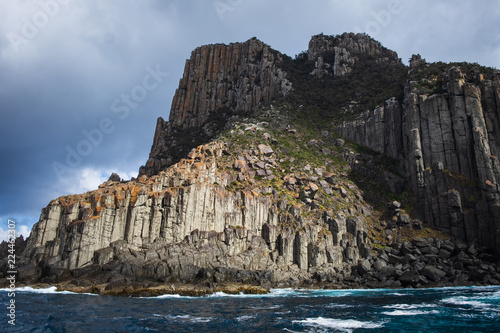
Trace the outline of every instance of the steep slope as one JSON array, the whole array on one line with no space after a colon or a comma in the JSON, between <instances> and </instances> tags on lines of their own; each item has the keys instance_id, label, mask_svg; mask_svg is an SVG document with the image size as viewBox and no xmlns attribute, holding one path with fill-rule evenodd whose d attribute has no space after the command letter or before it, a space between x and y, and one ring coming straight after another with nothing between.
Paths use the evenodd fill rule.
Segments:
<instances>
[{"instance_id":1,"label":"steep slope","mask_svg":"<svg viewBox=\"0 0 500 333\"><path fill-rule=\"evenodd\" d=\"M241 123L226 134L231 141L206 144L193 149L186 158L155 176L125 183L107 182L98 190L82 195L63 197L53 201L43 212L28 242L28 256L38 262L46 282L67 279L71 271L100 267L109 267L115 275L166 281L193 281L207 269L233 269L233 275L225 278L237 280L238 275L245 276L246 272L264 272L262 277L251 275L250 282L296 284L321 271L321 275L337 276L350 275L350 266L369 255L365 218L371 216L371 209L363 203L360 193L353 184L334 167L322 166L322 163L307 163L299 158L289 158L281 152L274 152L265 136L259 130L263 125L281 140L299 140L304 136L296 134L296 130L282 129L284 135L278 135L279 128L261 122L242 126L249 129L242 135ZM237 140L242 140L248 144L236 145ZM299 166L304 163L303 171Z\"/></svg>"},{"instance_id":2,"label":"steep slope","mask_svg":"<svg viewBox=\"0 0 500 333\"><path fill-rule=\"evenodd\" d=\"M169 121L159 118L157 124L150 156L145 166L141 168L140 174L151 176L180 160L194 147L209 140L222 129L225 123L231 116L248 114L278 98L286 95L291 89L291 83L286 79L286 74L280 67L282 55L257 39L253 38L246 42L227 45L219 44L202 46L193 51L190 59L186 61L183 77L173 99Z\"/></svg>"},{"instance_id":3,"label":"steep slope","mask_svg":"<svg viewBox=\"0 0 500 333\"><path fill-rule=\"evenodd\" d=\"M405 83L408 70L394 52L365 35L346 34L338 36L313 35L307 51L293 60L254 38L243 43L207 45L193 50L173 100L169 121L159 118L149 159L137 179L121 183L115 176L94 191L55 199L45 208L33 229L20 262L19 278L24 281L54 283L64 282L87 287L102 283L99 288L121 292L134 282L141 286L175 282L189 283L210 288L232 282L265 286L326 285L340 287L382 287L483 284L500 283L499 271L491 262L495 259L474 244L492 246L497 240L498 225L493 215L496 202L496 165L490 155L498 149L489 142L495 138L498 119L473 116L469 144L461 161L467 161L468 174L457 176L462 169L454 169L453 150L448 139L434 140L450 137L451 118L441 117L443 99L418 94L429 74L423 69L411 73L421 81ZM480 115L481 98L451 71L450 91L456 91L455 105L463 101L465 113ZM461 195L487 194L475 207L477 213L470 213ZM462 242L425 227L418 218L420 211L425 221L467 242ZM498 84L490 80L485 93L498 99ZM335 131L356 142L388 156L392 160L344 140ZM482 232L476 221L485 215L489 233ZM470 179L477 179L487 185L468 186ZM415 198L420 209L410 209ZM435 89L431 81L423 88ZM484 105L493 106L490 98ZM421 59L414 66L423 66Z\"/></svg>"},{"instance_id":4,"label":"steep slope","mask_svg":"<svg viewBox=\"0 0 500 333\"><path fill-rule=\"evenodd\" d=\"M404 161L410 188L415 195L426 222L433 226L469 243L477 242L494 250L500 249L499 180L500 172L498 158L499 154L500 76L498 71L471 64L427 64L418 56L413 56L410 78L405 85L404 103L389 99L386 104L360 116L359 120L344 123L336 129L346 137L374 150Z\"/></svg>"}]
</instances>

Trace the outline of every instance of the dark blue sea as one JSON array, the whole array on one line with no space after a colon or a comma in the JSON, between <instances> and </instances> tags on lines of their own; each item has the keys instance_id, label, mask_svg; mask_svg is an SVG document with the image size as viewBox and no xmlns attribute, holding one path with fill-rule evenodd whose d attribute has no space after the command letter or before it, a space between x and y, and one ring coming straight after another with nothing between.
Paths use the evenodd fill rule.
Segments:
<instances>
[{"instance_id":1,"label":"dark blue sea","mask_svg":"<svg viewBox=\"0 0 500 333\"><path fill-rule=\"evenodd\" d=\"M0 291L0 299L3 313L0 325L0 332L223 332L456 332L500 332L500 286L490 287L446 288L402 290L306 290L276 289L267 295L229 295L221 293L201 298L173 296L165 296L150 298L127 298L111 297L55 291L55 287L46 289L17 288L15 296L15 326L8 324L7 306L10 299L6 290Z\"/></svg>"}]
</instances>

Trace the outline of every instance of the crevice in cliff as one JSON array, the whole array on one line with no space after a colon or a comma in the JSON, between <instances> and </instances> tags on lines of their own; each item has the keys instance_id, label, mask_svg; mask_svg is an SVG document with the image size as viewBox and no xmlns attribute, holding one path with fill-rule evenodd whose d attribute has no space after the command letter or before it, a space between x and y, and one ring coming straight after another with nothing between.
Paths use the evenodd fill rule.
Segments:
<instances>
[{"instance_id":1,"label":"crevice in cliff","mask_svg":"<svg viewBox=\"0 0 500 333\"><path fill-rule=\"evenodd\" d=\"M123 239L129 241L131 241L132 218L133 214L133 206L128 203L126 205L127 210L125 224L124 232L124 236Z\"/></svg>"}]
</instances>

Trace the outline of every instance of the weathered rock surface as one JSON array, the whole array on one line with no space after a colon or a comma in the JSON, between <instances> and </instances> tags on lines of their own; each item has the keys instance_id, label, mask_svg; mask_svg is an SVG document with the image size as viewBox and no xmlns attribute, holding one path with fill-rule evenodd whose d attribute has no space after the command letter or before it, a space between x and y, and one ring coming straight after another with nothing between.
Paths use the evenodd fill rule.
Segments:
<instances>
[{"instance_id":1,"label":"weathered rock surface","mask_svg":"<svg viewBox=\"0 0 500 333\"><path fill-rule=\"evenodd\" d=\"M380 56L379 61L398 61L397 53L386 49L378 42L366 35L349 33L345 33L338 36L330 36L321 34L313 36L309 43L308 54L308 61L315 61L315 68L311 74L319 78L325 75L344 76L350 73L355 63L359 61L359 57L368 55L373 56Z\"/></svg>"},{"instance_id":2,"label":"weathered rock surface","mask_svg":"<svg viewBox=\"0 0 500 333\"><path fill-rule=\"evenodd\" d=\"M243 43L206 45L195 49L186 63L183 76L173 99L169 121L158 118L153 144L149 158L145 166L141 168L139 173L150 176L177 162L194 147L208 141L223 128L227 120L233 115L245 115L288 93L292 87L280 65L283 55L257 39L253 38Z\"/></svg>"},{"instance_id":3,"label":"weathered rock surface","mask_svg":"<svg viewBox=\"0 0 500 333\"><path fill-rule=\"evenodd\" d=\"M350 266L368 255L369 247L363 213L370 214L369 209L359 211L353 208L316 220L305 219L301 214L311 208L305 205L275 201L266 188L228 189L234 180L234 173L222 171L220 161L228 154L226 144L212 143L192 149L188 157L155 176L125 183L108 181L95 191L80 195L62 197L53 201L43 210L39 221L34 227L24 255L26 268L23 278L55 283L72 277L91 276L106 279L109 274L137 279L190 282L207 279L211 283L231 282L283 285L296 285L310 279L313 274L328 274L330 281L338 274L350 274ZM239 165L244 174L243 178L250 180L254 168L267 167L262 161L272 161L274 153L270 147L262 144L252 155L250 151L245 154L252 167L237 156L231 165ZM311 191L318 191L318 187L307 178Z\"/></svg>"},{"instance_id":4,"label":"weathered rock surface","mask_svg":"<svg viewBox=\"0 0 500 333\"><path fill-rule=\"evenodd\" d=\"M362 119L352 122L346 122L337 128L342 135L367 147L396 159L404 161L409 186L417 198L417 202L425 216L425 221L435 227L451 235L470 243L475 241L489 248L498 250L500 246L499 184L500 166L498 161L500 138L500 75L494 73L488 80L480 74L467 80L459 68L453 67L443 74L442 88L444 92L427 95L420 82L407 82L403 106L393 99L387 101L385 105L363 115ZM421 61L416 64L425 65L421 59L415 59Z\"/></svg>"}]
</instances>

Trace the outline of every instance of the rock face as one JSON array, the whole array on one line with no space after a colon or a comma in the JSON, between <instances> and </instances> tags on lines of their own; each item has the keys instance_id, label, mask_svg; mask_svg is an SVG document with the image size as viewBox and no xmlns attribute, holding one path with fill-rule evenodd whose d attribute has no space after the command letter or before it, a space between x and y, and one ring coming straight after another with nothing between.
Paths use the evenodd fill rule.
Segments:
<instances>
[{"instance_id":1,"label":"rock face","mask_svg":"<svg viewBox=\"0 0 500 333\"><path fill-rule=\"evenodd\" d=\"M379 61L389 62L398 60L396 52L385 49L381 44L368 36L361 34L345 33L339 36L329 36L321 34L313 36L309 44L308 53L308 61L315 61L315 68L311 74L319 78L325 75L344 76L350 73L356 62L360 61L360 57L365 56L380 56Z\"/></svg>"},{"instance_id":2,"label":"rock face","mask_svg":"<svg viewBox=\"0 0 500 333\"><path fill-rule=\"evenodd\" d=\"M270 195L272 188L228 190L235 177L229 172L221 171L220 161L227 155L227 147L220 143L212 143L194 148L187 158L154 176L127 183L105 182L98 190L81 195L62 197L53 201L43 210L39 221L34 227L24 255L39 268L20 269L22 278L32 278L33 270L37 271L43 282L57 282L78 271L113 271L115 276L124 276L162 281L179 281L188 282L209 276L211 282L223 282L229 280L245 283L255 282L287 285L296 284L316 273L329 277L350 275L350 265L367 256L369 247L363 214L370 214L369 209L356 210L355 206L333 216L325 215L321 220L309 220L302 217L306 205L278 202ZM257 169L266 161L272 160L274 154L271 148L262 144L254 153L248 152L245 158ZM256 174L246 162L226 156L230 162L250 177ZM351 198L352 202L358 202L357 198Z\"/></svg>"},{"instance_id":3,"label":"rock face","mask_svg":"<svg viewBox=\"0 0 500 333\"><path fill-rule=\"evenodd\" d=\"M403 151L402 128L403 117L402 106L396 99L393 98L386 101L384 106L378 107L372 111L368 111L363 114L360 120L352 121L345 121L341 126L337 127L337 131L343 136L375 151L386 155L392 158L397 159Z\"/></svg>"},{"instance_id":4,"label":"rock face","mask_svg":"<svg viewBox=\"0 0 500 333\"><path fill-rule=\"evenodd\" d=\"M253 38L246 42L227 45L219 44L202 46L193 51L190 58L186 63L183 76L173 99L169 121L165 121L160 117L157 123L153 144L149 158L145 166L141 168L140 174L151 176L176 162L192 149L191 148L209 140L224 126L226 121L233 115L245 115L269 103L273 100L286 95L291 89L291 84L286 77L286 73L279 67L282 60L282 55L257 39Z\"/></svg>"},{"instance_id":5,"label":"rock face","mask_svg":"<svg viewBox=\"0 0 500 333\"><path fill-rule=\"evenodd\" d=\"M54 199L42 212L39 222L35 224L19 262L19 280L52 283L71 280L76 284L106 283L111 287L136 281L200 283L209 288L228 282L280 287L332 283L342 287L370 286L374 287L427 286L433 284L499 283L500 270L491 264L494 258L470 244L476 242L491 249L500 248L500 222L499 199L500 167L497 156L500 152L500 78L498 74L485 78L479 75L472 83L458 68L450 68L442 78L442 89L431 95L428 90L434 81L408 81L402 99L390 98L383 105L335 128L343 136L394 159L406 173L406 179L385 170L373 158L354 151L353 145L319 124L304 125L295 111L306 112L302 105L281 99L293 93L290 77L298 78L298 87L317 87L330 83L326 96L352 75L363 88L354 92L351 104L371 87L358 79L365 65L398 71L402 65L396 54L365 35L344 34L338 37L315 35L309 44L308 61L299 59L295 62L254 38L243 43L203 46L193 51L173 99L169 122L159 118L149 159L136 180L124 181L115 173L95 191ZM413 192L426 222L467 243L418 238L405 242L402 235L423 229L423 225L401 209L401 202L391 200L392 220L382 221L384 213L374 211L350 176L353 171L398 193L408 186ZM428 66L420 57L414 56L411 71ZM310 91L308 101L317 101L316 91ZM8 262L4 260L0 265L5 273ZM281 106L270 105L280 98Z\"/></svg>"},{"instance_id":6,"label":"rock face","mask_svg":"<svg viewBox=\"0 0 500 333\"><path fill-rule=\"evenodd\" d=\"M500 165L498 161L500 138L500 76L496 72L488 79L477 73L475 77L466 78L463 72L457 67L451 67L442 75L442 81L431 83L435 85L442 84L442 92L430 94L426 91L429 81L411 81L406 84L403 106L393 99L388 100L384 106L367 113L361 120L345 123L337 129L344 136L376 151L404 161L409 184L425 217L425 221L451 235L469 242L476 241L492 249L500 249L499 188ZM420 57L414 57L414 66L425 65Z\"/></svg>"}]
</instances>

